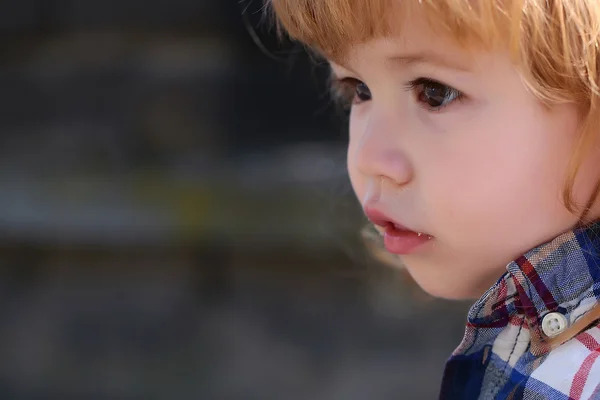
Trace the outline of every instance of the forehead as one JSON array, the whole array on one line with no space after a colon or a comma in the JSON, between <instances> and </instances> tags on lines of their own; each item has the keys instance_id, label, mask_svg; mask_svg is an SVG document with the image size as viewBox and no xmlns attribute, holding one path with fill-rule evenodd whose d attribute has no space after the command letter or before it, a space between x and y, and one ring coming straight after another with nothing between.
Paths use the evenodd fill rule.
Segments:
<instances>
[{"instance_id":1,"label":"forehead","mask_svg":"<svg viewBox=\"0 0 600 400\"><path fill-rule=\"evenodd\" d=\"M392 53L396 47L419 46L410 37L413 30L422 30L424 19L421 13L409 10L408 6L400 7L405 2L389 1L384 3L389 8L387 12L382 12L380 16L375 13L362 13L363 17L353 21L353 26L347 26L341 21L339 28L346 40L338 42L333 36L324 35L318 47L323 53L325 57L339 64L344 64L350 61L356 53L370 52L381 53ZM418 19L418 22L410 22ZM431 35L427 31L427 36Z\"/></svg>"},{"instance_id":2,"label":"forehead","mask_svg":"<svg viewBox=\"0 0 600 400\"><path fill-rule=\"evenodd\" d=\"M469 70L475 60L473 48L461 46L458 42L451 37L432 29L425 19L417 15L413 18L407 19L395 29L385 36L371 39L361 43L355 43L348 46L346 50L335 58L329 58L330 63L334 69L352 69L364 63L375 63L392 68L425 63L449 69L464 71Z\"/></svg>"},{"instance_id":3,"label":"forehead","mask_svg":"<svg viewBox=\"0 0 600 400\"><path fill-rule=\"evenodd\" d=\"M484 0L301 0L270 0L280 25L293 38L308 45L329 59L340 61L354 46L381 37L398 36L405 25L417 18L423 20L440 35L447 36L462 44L495 43L499 38L508 39L500 31L506 28L508 15L506 7L510 7L511 0L503 0L499 5L496 1Z\"/></svg>"}]
</instances>

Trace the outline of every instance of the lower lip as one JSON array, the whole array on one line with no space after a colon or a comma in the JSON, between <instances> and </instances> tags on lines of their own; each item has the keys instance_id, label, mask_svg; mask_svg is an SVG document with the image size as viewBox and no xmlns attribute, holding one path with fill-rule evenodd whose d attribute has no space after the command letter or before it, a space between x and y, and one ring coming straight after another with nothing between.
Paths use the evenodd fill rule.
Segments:
<instances>
[{"instance_id":1,"label":"lower lip","mask_svg":"<svg viewBox=\"0 0 600 400\"><path fill-rule=\"evenodd\" d=\"M431 236L411 231L398 230L392 224L386 226L384 234L384 244L387 250L391 253L402 255L410 254L416 251L420 247L431 240Z\"/></svg>"}]
</instances>

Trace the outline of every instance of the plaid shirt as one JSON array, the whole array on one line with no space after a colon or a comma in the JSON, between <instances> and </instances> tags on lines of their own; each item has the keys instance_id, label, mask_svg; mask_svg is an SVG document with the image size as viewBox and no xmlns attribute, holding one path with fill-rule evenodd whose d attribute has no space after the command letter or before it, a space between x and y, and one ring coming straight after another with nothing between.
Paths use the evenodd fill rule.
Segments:
<instances>
[{"instance_id":1,"label":"plaid shirt","mask_svg":"<svg viewBox=\"0 0 600 400\"><path fill-rule=\"evenodd\" d=\"M600 306L596 307L600 299L600 222L587 227L563 234L552 241L530 251L507 266L508 271L470 310L464 338L447 363L442 384L440 399L527 399L534 400L600 399ZM566 317L564 331L556 336L541 324L547 313L559 313Z\"/></svg>"}]
</instances>

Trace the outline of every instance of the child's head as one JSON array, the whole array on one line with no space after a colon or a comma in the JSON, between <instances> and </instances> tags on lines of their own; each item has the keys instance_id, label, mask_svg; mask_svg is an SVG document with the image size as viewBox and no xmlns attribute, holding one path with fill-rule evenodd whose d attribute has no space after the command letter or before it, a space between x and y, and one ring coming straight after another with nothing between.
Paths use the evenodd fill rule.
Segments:
<instances>
[{"instance_id":1,"label":"child's head","mask_svg":"<svg viewBox=\"0 0 600 400\"><path fill-rule=\"evenodd\" d=\"M414 231L423 232L431 240L405 251L396 245L409 272L424 289L436 296L458 298L478 296L504 273L505 265L528 250L575 226L585 213L588 219L600 218L600 209L594 201L600 176L598 138L600 131L599 82L600 3L596 1L568 0L273 0L269 1L282 27L294 38L310 46L330 62L337 93L351 104L349 133L348 168L354 190L361 204Z\"/></svg>"}]
</instances>

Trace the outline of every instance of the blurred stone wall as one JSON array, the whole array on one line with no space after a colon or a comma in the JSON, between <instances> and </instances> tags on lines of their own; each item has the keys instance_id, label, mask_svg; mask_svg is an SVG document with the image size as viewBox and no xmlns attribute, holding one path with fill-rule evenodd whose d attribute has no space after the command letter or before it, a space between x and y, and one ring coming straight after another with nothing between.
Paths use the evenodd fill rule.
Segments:
<instances>
[{"instance_id":1,"label":"blurred stone wall","mask_svg":"<svg viewBox=\"0 0 600 400\"><path fill-rule=\"evenodd\" d=\"M461 338L466 304L436 302L421 293L405 275L370 261L357 234L364 221L345 176L345 129L326 98L323 67L312 66L305 55L292 45L281 49L261 25L256 2L240 17L245 4L232 0L109 1L23 0L0 12L0 88L0 326L0 399L424 399L435 398L444 361ZM249 35L246 20L270 51L262 52Z\"/></svg>"}]
</instances>

